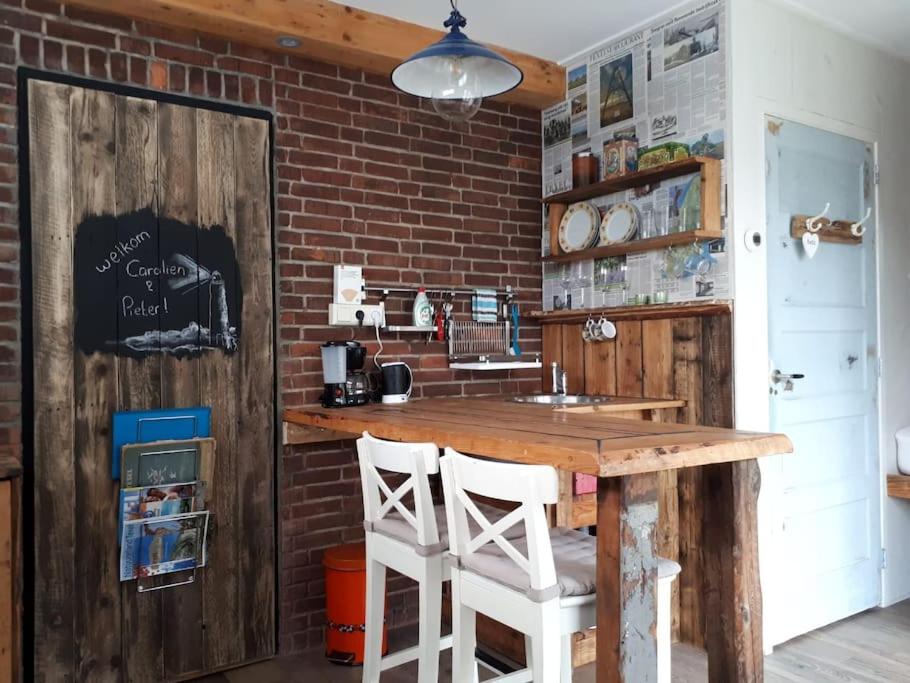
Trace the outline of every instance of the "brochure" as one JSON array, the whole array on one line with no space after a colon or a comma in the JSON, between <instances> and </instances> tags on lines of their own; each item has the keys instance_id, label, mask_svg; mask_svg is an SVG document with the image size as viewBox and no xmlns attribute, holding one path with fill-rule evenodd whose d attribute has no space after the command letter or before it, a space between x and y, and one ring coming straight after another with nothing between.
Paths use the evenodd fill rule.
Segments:
<instances>
[{"instance_id":1,"label":"brochure","mask_svg":"<svg viewBox=\"0 0 910 683\"><path fill-rule=\"evenodd\" d=\"M194 569L206 565L205 545L209 512L203 511L192 513L125 521L123 525L120 566L120 580L124 581Z\"/></svg>"},{"instance_id":2,"label":"brochure","mask_svg":"<svg viewBox=\"0 0 910 683\"><path fill-rule=\"evenodd\" d=\"M120 508L118 538L122 537L124 522L190 513L202 509L202 491L204 484L194 481L163 486L155 486L120 489Z\"/></svg>"}]
</instances>

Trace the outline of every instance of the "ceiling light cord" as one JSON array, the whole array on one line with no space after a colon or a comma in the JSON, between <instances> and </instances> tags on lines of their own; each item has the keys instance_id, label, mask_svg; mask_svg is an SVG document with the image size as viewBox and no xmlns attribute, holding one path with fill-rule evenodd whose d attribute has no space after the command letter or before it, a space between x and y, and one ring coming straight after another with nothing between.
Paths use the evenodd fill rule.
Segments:
<instances>
[{"instance_id":1,"label":"ceiling light cord","mask_svg":"<svg viewBox=\"0 0 910 683\"><path fill-rule=\"evenodd\" d=\"M457 7L457 0L450 0L450 2L452 9L450 16L444 23L444 27L449 28L455 33L460 32L460 29L465 28L467 22L463 15L461 15Z\"/></svg>"}]
</instances>

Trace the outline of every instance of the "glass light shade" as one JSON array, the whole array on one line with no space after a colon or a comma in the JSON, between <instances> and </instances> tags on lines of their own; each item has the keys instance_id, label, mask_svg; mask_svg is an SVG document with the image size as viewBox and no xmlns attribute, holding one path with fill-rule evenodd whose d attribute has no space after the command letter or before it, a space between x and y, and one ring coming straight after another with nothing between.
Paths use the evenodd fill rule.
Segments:
<instances>
[{"instance_id":1,"label":"glass light shade","mask_svg":"<svg viewBox=\"0 0 910 683\"><path fill-rule=\"evenodd\" d=\"M462 122L471 118L479 109L482 103L482 98L478 75L471 67L469 58L454 56L437 58L434 62L437 72L431 94L432 106L439 115L449 121Z\"/></svg>"},{"instance_id":2,"label":"glass light shade","mask_svg":"<svg viewBox=\"0 0 910 683\"><path fill-rule=\"evenodd\" d=\"M465 24L463 17L454 11L446 25L452 29L440 41L415 54L396 68L391 75L393 84L402 91L424 98L431 98L436 111L449 120L466 120L476 113L483 98L501 94L517 87L524 80L521 70L502 56L480 44L469 39L459 28Z\"/></svg>"}]
</instances>

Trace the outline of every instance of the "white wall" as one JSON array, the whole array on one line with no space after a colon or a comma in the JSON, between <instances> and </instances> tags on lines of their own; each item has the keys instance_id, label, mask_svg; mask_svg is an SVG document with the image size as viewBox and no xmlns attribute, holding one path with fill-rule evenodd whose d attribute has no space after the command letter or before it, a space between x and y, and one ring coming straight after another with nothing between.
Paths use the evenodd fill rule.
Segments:
<instances>
[{"instance_id":1,"label":"white wall","mask_svg":"<svg viewBox=\"0 0 910 683\"><path fill-rule=\"evenodd\" d=\"M728 150L735 298L735 402L738 428L764 430L769 427L766 250L746 251L744 235L753 230L765 231L765 199L764 120L767 113L876 143L881 174L879 190L878 231L881 354L884 366L881 393L882 474L896 471L895 430L910 423L910 173L910 64L824 27L822 23L765 0L731 0L730 5L730 56L731 145ZM883 582L883 604L890 604L910 596L910 502L888 499L883 493L883 538L889 560ZM763 583L770 588L778 562L765 550L771 529L761 522ZM764 464L765 490L773 493L761 502L766 507L773 496L776 468L773 458ZM770 519L760 508L760 520Z\"/></svg>"}]
</instances>

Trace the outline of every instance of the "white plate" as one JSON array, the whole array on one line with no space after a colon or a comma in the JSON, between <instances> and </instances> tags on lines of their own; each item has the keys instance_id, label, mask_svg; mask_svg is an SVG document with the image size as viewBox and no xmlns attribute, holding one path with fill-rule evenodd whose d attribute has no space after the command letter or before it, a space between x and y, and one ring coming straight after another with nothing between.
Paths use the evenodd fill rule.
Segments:
<instances>
[{"instance_id":1,"label":"white plate","mask_svg":"<svg viewBox=\"0 0 910 683\"><path fill-rule=\"evenodd\" d=\"M561 250L565 253L576 252L587 248L597 241L598 235L598 227L600 223L600 215L598 210L587 202L579 202L570 206L562 218L559 229L559 243Z\"/></svg>"},{"instance_id":2,"label":"white plate","mask_svg":"<svg viewBox=\"0 0 910 683\"><path fill-rule=\"evenodd\" d=\"M600 245L621 243L632 239L639 227L640 219L638 210L631 204L623 202L611 207L606 213L600 227Z\"/></svg>"}]
</instances>

